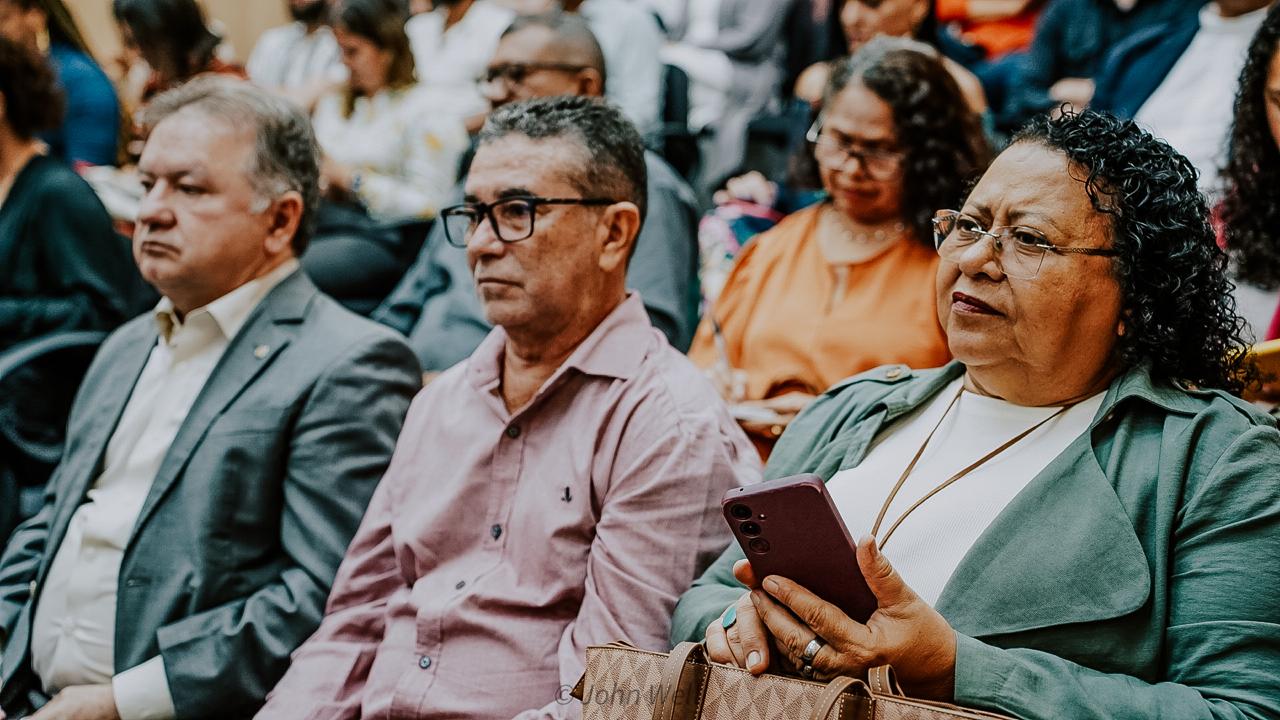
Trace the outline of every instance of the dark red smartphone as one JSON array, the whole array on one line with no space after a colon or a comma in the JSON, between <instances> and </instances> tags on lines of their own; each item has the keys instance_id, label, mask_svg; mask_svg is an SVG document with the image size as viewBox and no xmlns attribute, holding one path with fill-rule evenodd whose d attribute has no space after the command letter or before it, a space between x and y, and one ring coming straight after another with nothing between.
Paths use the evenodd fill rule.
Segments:
<instances>
[{"instance_id":1,"label":"dark red smartphone","mask_svg":"<svg viewBox=\"0 0 1280 720\"><path fill-rule=\"evenodd\" d=\"M866 584L856 559L856 547L820 476L808 474L788 477L729 490L722 499L723 513L758 579L774 574L792 580L824 600L835 605L856 621L865 623L877 607L877 602Z\"/></svg>"}]
</instances>

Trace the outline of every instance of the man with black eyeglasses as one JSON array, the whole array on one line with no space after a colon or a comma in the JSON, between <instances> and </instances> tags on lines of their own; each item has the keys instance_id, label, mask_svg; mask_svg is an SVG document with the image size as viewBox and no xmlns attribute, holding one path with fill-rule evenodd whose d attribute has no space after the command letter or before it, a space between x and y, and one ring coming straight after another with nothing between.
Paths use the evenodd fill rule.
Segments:
<instances>
[{"instance_id":1,"label":"man with black eyeglasses","mask_svg":"<svg viewBox=\"0 0 1280 720\"><path fill-rule=\"evenodd\" d=\"M487 318L496 326L469 360L440 375L414 402L389 469L342 564L320 630L294 655L293 664L258 718L575 718L580 710L566 694L582 673L586 646L622 639L645 648L666 649L670 615L678 596L729 538L717 502L727 489L759 478L756 454L707 380L650 325L638 297L626 291L626 267L647 206L641 137L617 109L596 99L565 97L517 103L494 112L484 126L463 202L440 213L450 243L464 247Z\"/></svg>"},{"instance_id":2,"label":"man with black eyeglasses","mask_svg":"<svg viewBox=\"0 0 1280 720\"><path fill-rule=\"evenodd\" d=\"M653 325L664 333L676 350L687 351L696 328L699 293L697 278L697 201L691 189L667 163L654 152L644 152L650 213L639 235L627 276L627 287L638 292ZM443 228L438 222L431 232L418 259L372 318L405 334L429 377L468 357L490 330L473 288L464 254L447 244ZM564 95L602 97L606 85L605 62L599 44L584 20L573 14L519 17L504 34L480 82L480 90L494 108L519 100Z\"/></svg>"}]
</instances>

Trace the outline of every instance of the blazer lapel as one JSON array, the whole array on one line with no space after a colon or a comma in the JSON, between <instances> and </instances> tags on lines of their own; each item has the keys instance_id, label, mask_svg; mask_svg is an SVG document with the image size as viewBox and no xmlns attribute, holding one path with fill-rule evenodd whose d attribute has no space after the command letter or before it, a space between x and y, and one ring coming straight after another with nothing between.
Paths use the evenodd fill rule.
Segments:
<instances>
[{"instance_id":1,"label":"blazer lapel","mask_svg":"<svg viewBox=\"0 0 1280 720\"><path fill-rule=\"evenodd\" d=\"M92 396L90 406L85 411L90 416L80 424L88 434L81 451L62 460L68 465L60 470L71 475L65 496L59 497L46 547L55 548L60 546L72 516L82 503L94 481L101 472L107 446L156 343L158 332L149 312L145 320L139 321L122 331L125 335L113 344L120 347L115 359L107 364L100 378L85 379L102 390ZM38 578L42 581L54 553L46 552Z\"/></svg>"},{"instance_id":2,"label":"blazer lapel","mask_svg":"<svg viewBox=\"0 0 1280 720\"><path fill-rule=\"evenodd\" d=\"M157 506L180 476L192 454L205 435L213 421L243 392L289 343L294 331L292 326L302 322L307 305L316 292L313 284L299 271L288 277L265 298L244 326L231 341L192 406L163 460L140 512L133 533L134 539L154 512Z\"/></svg>"},{"instance_id":3,"label":"blazer lapel","mask_svg":"<svg viewBox=\"0 0 1280 720\"><path fill-rule=\"evenodd\" d=\"M1090 433L1083 434L1043 470L996 519L961 562L940 596L937 608L959 632L978 638L1059 625L1112 619L1136 611L1147 601L1152 587L1148 562L1127 513L1093 453Z\"/></svg>"}]
</instances>

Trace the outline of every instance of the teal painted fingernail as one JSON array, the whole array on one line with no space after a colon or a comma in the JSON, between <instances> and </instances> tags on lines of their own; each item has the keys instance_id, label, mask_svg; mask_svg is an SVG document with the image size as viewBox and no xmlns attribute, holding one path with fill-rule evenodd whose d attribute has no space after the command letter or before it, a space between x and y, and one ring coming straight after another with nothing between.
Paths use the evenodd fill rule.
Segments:
<instances>
[{"instance_id":1,"label":"teal painted fingernail","mask_svg":"<svg viewBox=\"0 0 1280 720\"><path fill-rule=\"evenodd\" d=\"M722 627L727 630L736 623L736 605L729 608L722 618Z\"/></svg>"}]
</instances>

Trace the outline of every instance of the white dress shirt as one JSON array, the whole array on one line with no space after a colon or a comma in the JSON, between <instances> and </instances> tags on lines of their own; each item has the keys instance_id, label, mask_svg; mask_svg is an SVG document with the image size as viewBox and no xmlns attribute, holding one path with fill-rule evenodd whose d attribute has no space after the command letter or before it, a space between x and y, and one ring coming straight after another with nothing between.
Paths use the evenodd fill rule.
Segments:
<instances>
[{"instance_id":1,"label":"white dress shirt","mask_svg":"<svg viewBox=\"0 0 1280 720\"><path fill-rule=\"evenodd\" d=\"M229 343L270 290L298 268L297 260L292 260L180 319L168 298L163 298L154 311L160 334L106 447L103 469L73 517L51 565L33 620L31 647L32 667L49 696L69 686L112 684L121 720L149 720L173 718L175 711L161 655L129 670L114 667L114 646L118 575L136 522L162 462L194 402Z\"/></svg>"},{"instance_id":2,"label":"white dress shirt","mask_svg":"<svg viewBox=\"0 0 1280 720\"><path fill-rule=\"evenodd\" d=\"M1100 393L1076 405L923 503L902 522L885 544L884 553L909 586L930 605L935 605L947 582L979 537L1021 490L1091 424L1106 393ZM922 457L893 500L880 529L880 538L913 503L957 472L1058 411L1059 407L1025 407L965 391L937 430ZM835 474L826 485L849 531L855 538L870 533L880 509L911 460L940 419L963 382L961 377L937 394L933 400L897 422L877 438L861 464Z\"/></svg>"},{"instance_id":3,"label":"white dress shirt","mask_svg":"<svg viewBox=\"0 0 1280 720\"><path fill-rule=\"evenodd\" d=\"M515 17L515 12L487 0L477 0L457 23L446 31L447 8L441 6L432 11L416 15L407 22L405 29L410 41L419 82L447 102L436 108L463 118L487 112L490 106L480 93L478 83L495 51L501 36Z\"/></svg>"},{"instance_id":4,"label":"white dress shirt","mask_svg":"<svg viewBox=\"0 0 1280 720\"><path fill-rule=\"evenodd\" d=\"M1199 11L1200 28L1190 44L1157 88L1136 113L1135 120L1187 157L1200 173L1199 186L1202 191L1213 192L1225 162L1237 86L1249 45L1268 12L1267 7L1232 18L1221 17L1216 3L1210 3Z\"/></svg>"},{"instance_id":5,"label":"white dress shirt","mask_svg":"<svg viewBox=\"0 0 1280 720\"><path fill-rule=\"evenodd\" d=\"M305 23L296 22L266 30L256 42L245 69L253 83L272 90L289 90L304 89L320 83L339 83L344 81L348 74L340 58L340 50L331 30L325 25L308 34Z\"/></svg>"},{"instance_id":6,"label":"white dress shirt","mask_svg":"<svg viewBox=\"0 0 1280 720\"><path fill-rule=\"evenodd\" d=\"M354 170L357 178L352 188L373 216L382 220L434 217L456 186L460 158L468 146L469 140L461 118L436 111L440 101L439 94L421 87L399 90L383 90L371 98L357 97L350 117L343 114L345 99L341 93L332 93L321 98L314 113L313 125L319 145L329 158Z\"/></svg>"},{"instance_id":7,"label":"white dress shirt","mask_svg":"<svg viewBox=\"0 0 1280 720\"><path fill-rule=\"evenodd\" d=\"M629 0L585 0L577 12L587 21L602 50L606 65L606 98L618 106L636 126L643 137L650 138L657 130L661 105L662 71L661 52L665 41L655 16L643 6Z\"/></svg>"}]
</instances>

